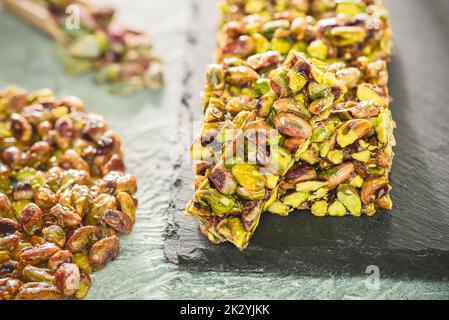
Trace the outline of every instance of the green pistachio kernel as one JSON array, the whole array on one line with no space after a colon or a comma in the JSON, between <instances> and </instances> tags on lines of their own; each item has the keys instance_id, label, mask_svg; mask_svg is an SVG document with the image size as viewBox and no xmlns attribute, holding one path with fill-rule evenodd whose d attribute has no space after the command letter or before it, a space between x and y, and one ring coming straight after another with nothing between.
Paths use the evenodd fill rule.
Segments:
<instances>
[{"instance_id":1,"label":"green pistachio kernel","mask_svg":"<svg viewBox=\"0 0 449 320\"><path fill-rule=\"evenodd\" d=\"M231 174L223 164L217 164L212 170L209 176L209 180L214 186L217 190L226 195L233 195L236 190L237 184Z\"/></svg>"},{"instance_id":2,"label":"green pistachio kernel","mask_svg":"<svg viewBox=\"0 0 449 320\"><path fill-rule=\"evenodd\" d=\"M274 188L270 193L270 197L266 200L264 205L262 209L262 211L266 211L277 199L278 192L278 188Z\"/></svg>"},{"instance_id":3,"label":"green pistachio kernel","mask_svg":"<svg viewBox=\"0 0 449 320\"><path fill-rule=\"evenodd\" d=\"M310 146L310 139L307 139L299 148L296 153L295 152L294 158L296 161L300 160L306 152L308 147Z\"/></svg>"},{"instance_id":4,"label":"green pistachio kernel","mask_svg":"<svg viewBox=\"0 0 449 320\"><path fill-rule=\"evenodd\" d=\"M256 46L256 53L261 53L266 52L269 50L270 50L271 45L269 40L261 34L257 33L251 36L255 42Z\"/></svg>"},{"instance_id":5,"label":"green pistachio kernel","mask_svg":"<svg viewBox=\"0 0 449 320\"><path fill-rule=\"evenodd\" d=\"M334 164L338 164L342 163L344 158L344 154L342 150L333 150L328 152L327 157L331 163L332 162Z\"/></svg>"},{"instance_id":6,"label":"green pistachio kernel","mask_svg":"<svg viewBox=\"0 0 449 320\"><path fill-rule=\"evenodd\" d=\"M295 100L303 104L307 103L306 102L306 95L305 97L304 93L297 93L299 94L295 95ZM312 116L307 117L309 118Z\"/></svg>"},{"instance_id":7,"label":"green pistachio kernel","mask_svg":"<svg viewBox=\"0 0 449 320\"><path fill-rule=\"evenodd\" d=\"M360 152L352 154L351 157L356 160L361 162L365 163L369 162L371 155L370 151L369 150L365 150Z\"/></svg>"},{"instance_id":8,"label":"green pistachio kernel","mask_svg":"<svg viewBox=\"0 0 449 320\"><path fill-rule=\"evenodd\" d=\"M271 41L271 49L277 51L282 54L285 55L289 53L292 47L291 43L286 39L282 38L273 38Z\"/></svg>"},{"instance_id":9,"label":"green pistachio kernel","mask_svg":"<svg viewBox=\"0 0 449 320\"><path fill-rule=\"evenodd\" d=\"M328 211L328 212L330 216L339 217L345 216L347 214L347 210L346 207L339 201L337 200L329 206Z\"/></svg>"},{"instance_id":10,"label":"green pistachio kernel","mask_svg":"<svg viewBox=\"0 0 449 320\"><path fill-rule=\"evenodd\" d=\"M282 173L288 171L293 163L291 154L285 149L281 147L277 147L277 152L274 152L271 157L271 161L272 165L279 169Z\"/></svg>"},{"instance_id":11,"label":"green pistachio kernel","mask_svg":"<svg viewBox=\"0 0 449 320\"><path fill-rule=\"evenodd\" d=\"M263 33L266 37L270 38L274 37L276 33L280 30L288 30L289 28L290 23L286 20L284 19L280 19L282 20L272 20L268 22L263 25Z\"/></svg>"},{"instance_id":12,"label":"green pistachio kernel","mask_svg":"<svg viewBox=\"0 0 449 320\"><path fill-rule=\"evenodd\" d=\"M289 82L289 86L293 93L293 94L297 94L299 92L304 88L307 83L307 79L303 76L294 71L290 70L288 73Z\"/></svg>"},{"instance_id":13,"label":"green pistachio kernel","mask_svg":"<svg viewBox=\"0 0 449 320\"><path fill-rule=\"evenodd\" d=\"M322 60L326 60L328 55L328 49L325 43L321 40L316 40L311 42L307 49L307 53L312 57L315 58Z\"/></svg>"},{"instance_id":14,"label":"green pistachio kernel","mask_svg":"<svg viewBox=\"0 0 449 320\"><path fill-rule=\"evenodd\" d=\"M369 216L373 216L376 212L376 207L374 203L366 205L365 206L365 211L368 217Z\"/></svg>"},{"instance_id":15,"label":"green pistachio kernel","mask_svg":"<svg viewBox=\"0 0 449 320\"><path fill-rule=\"evenodd\" d=\"M319 151L321 157L323 158L327 157L327 155L334 144L335 138L336 137L332 137L330 138L324 142L322 144Z\"/></svg>"},{"instance_id":16,"label":"green pistachio kernel","mask_svg":"<svg viewBox=\"0 0 449 320\"><path fill-rule=\"evenodd\" d=\"M257 191L265 187L266 181L266 177L260 172L256 166L248 164L237 164L232 167L231 171L233 175L241 186L253 191Z\"/></svg>"},{"instance_id":17,"label":"green pistachio kernel","mask_svg":"<svg viewBox=\"0 0 449 320\"><path fill-rule=\"evenodd\" d=\"M251 112L249 111L244 110L240 112L239 112L234 119L233 122L236 126L237 128L241 128L248 117L250 116Z\"/></svg>"},{"instance_id":18,"label":"green pistachio kernel","mask_svg":"<svg viewBox=\"0 0 449 320\"><path fill-rule=\"evenodd\" d=\"M209 205L214 213L218 215L223 215L230 212L233 207L234 207L235 203L234 199L232 197L223 195L218 191L214 189L208 189L210 190L199 191L196 196L202 201Z\"/></svg>"},{"instance_id":19,"label":"green pistachio kernel","mask_svg":"<svg viewBox=\"0 0 449 320\"><path fill-rule=\"evenodd\" d=\"M87 253L82 252L74 254L73 259L73 263L75 263L80 269L82 271L85 273L90 274L93 270L93 269L89 262L89 256Z\"/></svg>"},{"instance_id":20,"label":"green pistachio kernel","mask_svg":"<svg viewBox=\"0 0 449 320\"><path fill-rule=\"evenodd\" d=\"M270 189L274 189L276 187L279 180L279 177L275 175L271 174L266 174L266 187Z\"/></svg>"},{"instance_id":21,"label":"green pistachio kernel","mask_svg":"<svg viewBox=\"0 0 449 320\"><path fill-rule=\"evenodd\" d=\"M247 96L253 98L258 98L260 96L258 90L255 88L249 87L247 87L242 89L242 94L243 96Z\"/></svg>"},{"instance_id":22,"label":"green pistachio kernel","mask_svg":"<svg viewBox=\"0 0 449 320\"><path fill-rule=\"evenodd\" d=\"M298 192L285 196L282 201L286 205L295 208L299 208L303 203L307 201L309 196L307 193L303 192Z\"/></svg>"},{"instance_id":23,"label":"green pistachio kernel","mask_svg":"<svg viewBox=\"0 0 449 320\"><path fill-rule=\"evenodd\" d=\"M330 95L331 91L331 87L325 84L321 84L316 82L311 82L308 87L308 93L311 99L314 100L325 97Z\"/></svg>"},{"instance_id":24,"label":"green pistachio kernel","mask_svg":"<svg viewBox=\"0 0 449 320\"><path fill-rule=\"evenodd\" d=\"M306 193L313 192L327 185L327 182L317 181L305 181L307 182L303 182L296 184L296 189L298 192L302 192Z\"/></svg>"},{"instance_id":25,"label":"green pistachio kernel","mask_svg":"<svg viewBox=\"0 0 449 320\"><path fill-rule=\"evenodd\" d=\"M72 56L76 58L80 58L93 59L99 58L104 52L104 38L100 34L99 36L87 34L80 37L70 45L69 51Z\"/></svg>"},{"instance_id":26,"label":"green pistachio kernel","mask_svg":"<svg viewBox=\"0 0 449 320\"><path fill-rule=\"evenodd\" d=\"M268 79L264 78L261 78L257 80L255 86L260 95L264 95L270 92L270 84Z\"/></svg>"},{"instance_id":27,"label":"green pistachio kernel","mask_svg":"<svg viewBox=\"0 0 449 320\"><path fill-rule=\"evenodd\" d=\"M312 77L315 81L319 83L323 83L324 77L324 72L319 68L315 66L312 66L311 73Z\"/></svg>"},{"instance_id":28,"label":"green pistachio kernel","mask_svg":"<svg viewBox=\"0 0 449 320\"><path fill-rule=\"evenodd\" d=\"M289 98L284 98L282 99L278 99L273 105L273 109L277 112L275 113L280 113L285 112L295 114L300 114L304 116L305 118L310 119L312 116L308 109L306 107L303 101L295 99Z\"/></svg>"},{"instance_id":29,"label":"green pistachio kernel","mask_svg":"<svg viewBox=\"0 0 449 320\"><path fill-rule=\"evenodd\" d=\"M338 131L337 136L337 141L340 147L344 148L350 145L359 139L360 139L367 135L371 130L372 126L371 121L363 119L355 119L346 122Z\"/></svg>"},{"instance_id":30,"label":"green pistachio kernel","mask_svg":"<svg viewBox=\"0 0 449 320\"><path fill-rule=\"evenodd\" d=\"M265 196L266 192L266 190L265 189L261 189L256 191L249 190L243 187L238 187L237 190L236 189L238 195L242 198L248 200L263 200Z\"/></svg>"},{"instance_id":31,"label":"green pistachio kernel","mask_svg":"<svg viewBox=\"0 0 449 320\"><path fill-rule=\"evenodd\" d=\"M282 216L287 216L290 211L290 210L287 205L280 201L276 201L266 210L270 213Z\"/></svg>"},{"instance_id":32,"label":"green pistachio kernel","mask_svg":"<svg viewBox=\"0 0 449 320\"><path fill-rule=\"evenodd\" d=\"M348 16L352 16L356 15L360 13L365 13L367 8L367 5L363 2L355 0L337 0L337 4L336 11L337 14L343 14Z\"/></svg>"},{"instance_id":33,"label":"green pistachio kernel","mask_svg":"<svg viewBox=\"0 0 449 320\"><path fill-rule=\"evenodd\" d=\"M276 98L277 98L275 94L271 92L268 92L259 98L255 106L255 110L258 116L263 118L268 117L271 111L273 104L276 100Z\"/></svg>"},{"instance_id":34,"label":"green pistachio kernel","mask_svg":"<svg viewBox=\"0 0 449 320\"><path fill-rule=\"evenodd\" d=\"M227 69L226 74L226 81L227 81L231 84L237 85L241 85L249 83L255 81L259 78L259 74L254 70L248 67L244 66L237 66L235 67L231 67Z\"/></svg>"},{"instance_id":35,"label":"green pistachio kernel","mask_svg":"<svg viewBox=\"0 0 449 320\"><path fill-rule=\"evenodd\" d=\"M315 216L320 217L324 217L327 213L328 209L328 205L326 201L322 200L323 201L318 201L313 203L311 207L311 213Z\"/></svg>"},{"instance_id":36,"label":"green pistachio kernel","mask_svg":"<svg viewBox=\"0 0 449 320\"><path fill-rule=\"evenodd\" d=\"M346 87L351 88L355 88L360 79L362 75L360 69L353 67L348 67L350 68L345 68L337 71L336 74L337 79L343 83Z\"/></svg>"},{"instance_id":37,"label":"green pistachio kernel","mask_svg":"<svg viewBox=\"0 0 449 320\"><path fill-rule=\"evenodd\" d=\"M352 179L351 178L350 184L357 188L361 188L363 186L364 180L361 176L358 175L356 176Z\"/></svg>"},{"instance_id":38,"label":"green pistachio kernel","mask_svg":"<svg viewBox=\"0 0 449 320\"><path fill-rule=\"evenodd\" d=\"M375 86L371 84L363 83L358 86L357 91L357 98L361 101L372 101L381 107L386 107L387 105L387 101L382 97L374 90Z\"/></svg>"},{"instance_id":39,"label":"green pistachio kernel","mask_svg":"<svg viewBox=\"0 0 449 320\"><path fill-rule=\"evenodd\" d=\"M249 13L250 14L256 14L262 12L264 9L266 4L265 0L248 0L245 6L245 11Z\"/></svg>"},{"instance_id":40,"label":"green pistachio kernel","mask_svg":"<svg viewBox=\"0 0 449 320\"><path fill-rule=\"evenodd\" d=\"M308 200L309 201L313 201L317 199L320 199L326 197L329 191L329 189L325 188L321 188L309 195Z\"/></svg>"},{"instance_id":41,"label":"green pistachio kernel","mask_svg":"<svg viewBox=\"0 0 449 320\"><path fill-rule=\"evenodd\" d=\"M301 153L301 155L296 159L301 160L302 160L312 165L317 164L320 160L317 154L317 153L312 150L306 150Z\"/></svg>"},{"instance_id":42,"label":"green pistachio kernel","mask_svg":"<svg viewBox=\"0 0 449 320\"><path fill-rule=\"evenodd\" d=\"M317 115L321 114L327 111L332 108L334 100L334 96L330 95L329 96L317 99L312 102L309 107L309 110L312 114Z\"/></svg>"},{"instance_id":43,"label":"green pistachio kernel","mask_svg":"<svg viewBox=\"0 0 449 320\"><path fill-rule=\"evenodd\" d=\"M308 43L305 41L298 41L300 42L295 42L293 46L292 45L292 50L294 50L300 52L305 52L307 51Z\"/></svg>"},{"instance_id":44,"label":"green pistachio kernel","mask_svg":"<svg viewBox=\"0 0 449 320\"><path fill-rule=\"evenodd\" d=\"M318 143L322 142L328 138L332 135L335 129L335 126L333 122L329 121L327 122L321 122L317 123L315 129L314 127L313 133L310 139L312 143Z\"/></svg>"},{"instance_id":45,"label":"green pistachio kernel","mask_svg":"<svg viewBox=\"0 0 449 320\"><path fill-rule=\"evenodd\" d=\"M206 82L210 85L215 89L219 90L223 89L225 82L224 83L225 76L224 71L222 66L218 64L210 64L208 68L206 75Z\"/></svg>"},{"instance_id":46,"label":"green pistachio kernel","mask_svg":"<svg viewBox=\"0 0 449 320\"><path fill-rule=\"evenodd\" d=\"M242 251L246 246L250 236L250 232L246 231L238 217L231 217L224 220L219 224L218 229L219 233L221 234L238 248Z\"/></svg>"},{"instance_id":47,"label":"green pistachio kernel","mask_svg":"<svg viewBox=\"0 0 449 320\"><path fill-rule=\"evenodd\" d=\"M276 91L280 91L275 93L280 97L286 97L289 93L289 85L288 72L284 69L278 69L271 75L271 79L272 83L277 87L278 87Z\"/></svg>"},{"instance_id":48,"label":"green pistachio kernel","mask_svg":"<svg viewBox=\"0 0 449 320\"><path fill-rule=\"evenodd\" d=\"M332 28L330 32L331 38L332 43L337 46L348 46L363 42L366 36L366 31L364 28L356 26L338 26L333 28Z\"/></svg>"},{"instance_id":49,"label":"green pistachio kernel","mask_svg":"<svg viewBox=\"0 0 449 320\"><path fill-rule=\"evenodd\" d=\"M362 203L356 189L352 186L349 184L343 184L338 187L337 191L337 195L338 199L349 211L353 216L359 216L361 215L362 207Z\"/></svg>"},{"instance_id":50,"label":"green pistachio kernel","mask_svg":"<svg viewBox=\"0 0 449 320\"><path fill-rule=\"evenodd\" d=\"M391 139L393 135L393 122L390 111L385 109L379 115L377 119L376 131L379 142L384 143L388 143Z\"/></svg>"},{"instance_id":51,"label":"green pistachio kernel","mask_svg":"<svg viewBox=\"0 0 449 320\"><path fill-rule=\"evenodd\" d=\"M19 221L20 220L20 216L23 209L27 204L31 203L31 201L29 200L20 200L18 201L14 201L12 205L16 215L16 217Z\"/></svg>"},{"instance_id":52,"label":"green pistachio kernel","mask_svg":"<svg viewBox=\"0 0 449 320\"><path fill-rule=\"evenodd\" d=\"M283 11L287 9L288 0L276 0L276 4L275 9L277 11Z\"/></svg>"}]
</instances>

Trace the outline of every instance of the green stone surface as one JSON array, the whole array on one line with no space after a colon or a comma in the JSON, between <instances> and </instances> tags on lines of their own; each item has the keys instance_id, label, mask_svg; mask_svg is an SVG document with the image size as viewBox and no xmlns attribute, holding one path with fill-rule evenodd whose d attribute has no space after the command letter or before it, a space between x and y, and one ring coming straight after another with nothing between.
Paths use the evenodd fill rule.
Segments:
<instances>
[{"instance_id":1,"label":"green stone surface","mask_svg":"<svg viewBox=\"0 0 449 320\"><path fill-rule=\"evenodd\" d=\"M364 284L368 276L363 269L358 277L306 277L299 275L286 275L271 273L201 272L179 267L167 262L163 254L163 245L170 185L173 180L170 142L174 137L183 92L184 60L188 46L186 36L191 24L191 2L212 7L208 0L167 0L163 1L149 0L143 1L103 0L98 2L114 5L119 9L119 19L124 22L147 28L155 40L156 50L164 55L168 83L164 90L156 94L144 92L128 98L109 95L107 86L98 86L93 83L91 75L72 77L66 74L54 53L52 41L4 11L0 13L0 87L15 84L30 90L45 87L51 88L59 95L69 94L79 96L84 100L89 111L103 114L108 119L110 126L122 136L129 170L138 177L139 187L138 197L140 201L137 224L133 233L121 239L121 253L117 260L93 275L93 286L87 298L92 299L297 299L445 299L449 298L449 283L411 280L413 279L394 280L381 277L380 288L374 289ZM201 36L213 38L218 9L210 11L210 22ZM400 20L401 7L406 1L389 1L393 22ZM423 5L407 12L417 15L416 21L420 20L418 12L425 9L424 1L420 1ZM397 34L411 32L397 26ZM210 61L214 55L210 50Z\"/></svg>"}]
</instances>

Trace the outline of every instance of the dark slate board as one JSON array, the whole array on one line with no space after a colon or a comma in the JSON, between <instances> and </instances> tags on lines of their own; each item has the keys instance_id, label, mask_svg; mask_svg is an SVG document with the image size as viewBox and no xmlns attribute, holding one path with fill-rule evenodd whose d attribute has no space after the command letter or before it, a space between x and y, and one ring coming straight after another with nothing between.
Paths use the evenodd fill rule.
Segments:
<instances>
[{"instance_id":1,"label":"dark slate board","mask_svg":"<svg viewBox=\"0 0 449 320\"><path fill-rule=\"evenodd\" d=\"M387 0L394 31L397 53L390 65L390 88L394 101L391 106L398 127L395 133L398 145L395 150L396 156L392 176L394 209L390 212L382 212L372 218L333 218L317 219L308 214L293 213L285 219L267 214L263 216L260 225L247 250L240 252L228 244L213 246L200 234L197 224L191 218L181 215L186 203L192 194L192 177L190 165L181 163L175 167L176 178L173 186L165 248L165 254L168 260L174 263L204 270L224 270L275 271L308 275L349 274L362 275L368 265L378 265L383 275L394 277L414 277L426 279L440 279L449 277L449 62L449 0ZM201 89L206 64L211 61L213 54L215 26L217 19L217 9L214 2L192 0L192 27L188 37L191 55L187 57L184 99L180 113L180 127L191 131L192 121L200 119L198 93Z\"/></svg>"}]
</instances>

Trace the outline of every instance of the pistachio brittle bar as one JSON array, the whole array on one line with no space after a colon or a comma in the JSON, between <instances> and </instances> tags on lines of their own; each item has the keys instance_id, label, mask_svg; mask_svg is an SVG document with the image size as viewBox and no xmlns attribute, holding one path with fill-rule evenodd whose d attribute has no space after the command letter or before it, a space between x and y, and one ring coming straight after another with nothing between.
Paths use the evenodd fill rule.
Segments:
<instances>
[{"instance_id":1,"label":"pistachio brittle bar","mask_svg":"<svg viewBox=\"0 0 449 320\"><path fill-rule=\"evenodd\" d=\"M354 62L360 57L365 57L371 60L381 59L388 60L392 53L391 29L389 25L388 16L382 0L370 0L364 1L358 0L324 1L320 0L306 1L225 1L222 6L223 21L218 33L217 61L230 57L236 57L245 58L254 54L274 50L285 56L292 49L305 53L310 57L322 60L340 60L348 62Z\"/></svg>"},{"instance_id":2,"label":"pistachio brittle bar","mask_svg":"<svg viewBox=\"0 0 449 320\"><path fill-rule=\"evenodd\" d=\"M392 155L391 148L394 143L391 132L393 124L388 108L388 97L379 95L366 84L354 93L360 97L352 98L351 91L336 76L336 70L321 62L312 62L293 50L282 65L268 72L269 91L265 93L252 104L252 110L243 110L231 120L226 120L226 106L209 106L215 110L206 114L221 114L221 119L206 117L204 121L213 125L214 130L209 130L197 140L192 149L192 155L196 162L195 195L185 212L200 219L202 231L214 242L230 241L241 249L245 247L257 226L261 213L266 209L272 213L286 214L294 209L311 208L316 215L332 213L337 209L339 215L350 213L360 215L362 211L371 214L376 207L388 207L388 174ZM371 152L376 155L382 152L384 170L379 170L379 180L366 180L355 171L363 166L359 163L368 163L371 158ZM387 183L372 191L366 189L373 183L377 186L382 181ZM376 104L375 99L385 101L380 105ZM373 160L379 160L377 156L373 156Z\"/></svg>"},{"instance_id":3,"label":"pistachio brittle bar","mask_svg":"<svg viewBox=\"0 0 449 320\"><path fill-rule=\"evenodd\" d=\"M373 215L378 208L391 209L389 174L393 157L393 122L389 109L389 103L387 63L392 53L391 32L386 11L382 0L300 1L287 1L229 0L222 3L222 23L219 33L216 63L208 67L202 105L205 114L201 131L192 148L195 177L195 195L185 211L199 220L202 232L214 243L229 241L242 250L246 247L258 224L262 211L285 216L293 210L309 209L316 216Z\"/></svg>"}]
</instances>

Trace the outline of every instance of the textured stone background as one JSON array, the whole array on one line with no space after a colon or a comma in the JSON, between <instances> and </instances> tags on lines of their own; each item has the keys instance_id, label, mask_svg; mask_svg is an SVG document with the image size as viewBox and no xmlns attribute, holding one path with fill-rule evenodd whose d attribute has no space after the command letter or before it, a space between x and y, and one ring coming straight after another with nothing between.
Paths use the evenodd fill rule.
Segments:
<instances>
[{"instance_id":1,"label":"textured stone background","mask_svg":"<svg viewBox=\"0 0 449 320\"><path fill-rule=\"evenodd\" d=\"M163 256L163 244L170 185L172 181L171 149L168 141L175 139L177 113L182 110L181 102L184 92L183 83L188 76L185 55L188 55L189 42L204 38L211 48L217 10L211 10L207 18L208 24L196 34L190 33L196 5L206 5L212 7L209 0L151 0L130 2L123 0L102 0L98 2L112 4L119 8L119 19L149 29L155 40L157 50L164 55L167 67L168 86L158 94L143 93L129 98L122 98L109 95L107 87L93 85L90 76L74 78L65 74L61 65L53 53L52 42L5 12L0 12L0 87L13 83L28 89L50 87L59 94L75 94L85 100L88 110L103 114L123 138L130 172L138 176L140 205L137 225L132 235L121 239L121 256L104 270L93 275L93 285L88 298L93 299L171 299L189 298L198 299L310 299L319 298L324 299L449 298L449 282L427 282L411 280L393 280L381 278L381 289L373 291L366 288L364 282L366 275L361 273L359 277L341 277L321 278L274 274L217 272L200 272L186 269L167 263ZM213 51L209 54L197 57L204 60L204 66L212 59ZM396 5L393 18L399 18L400 11Z\"/></svg>"}]
</instances>

